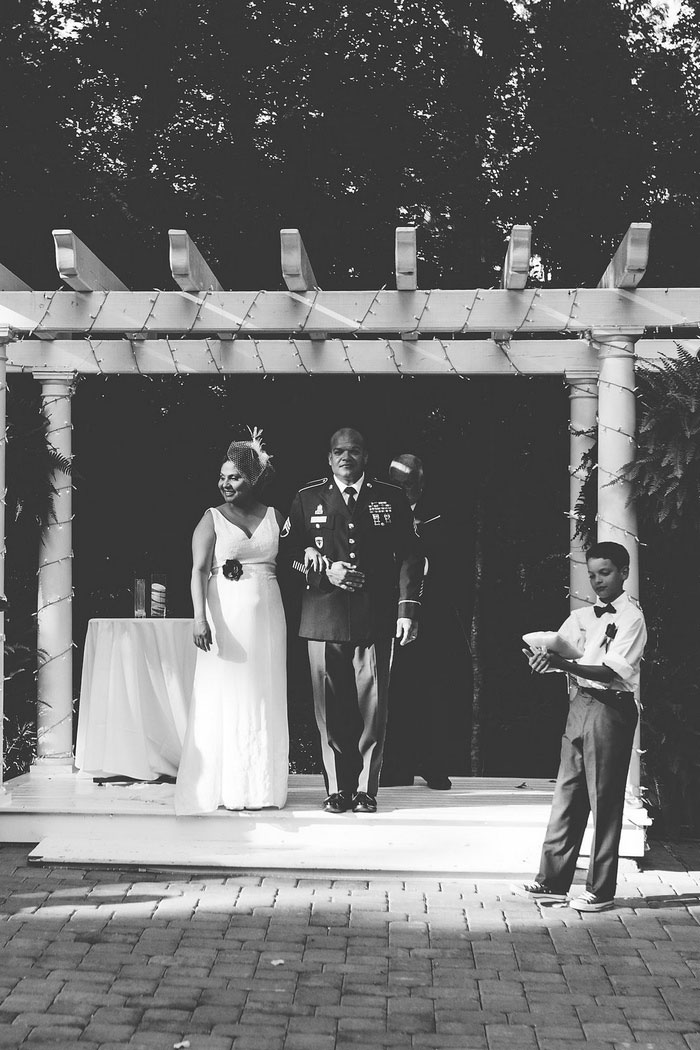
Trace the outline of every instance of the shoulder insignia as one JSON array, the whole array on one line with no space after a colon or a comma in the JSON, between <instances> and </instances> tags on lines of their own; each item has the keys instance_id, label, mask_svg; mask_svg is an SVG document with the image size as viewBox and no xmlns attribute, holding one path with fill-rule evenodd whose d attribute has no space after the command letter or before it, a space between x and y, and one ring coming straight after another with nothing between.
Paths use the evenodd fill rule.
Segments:
<instances>
[{"instance_id":1,"label":"shoulder insignia","mask_svg":"<svg viewBox=\"0 0 700 1050\"><path fill-rule=\"evenodd\" d=\"M289 534L291 530L291 521L288 516L285 522L280 533L280 538L286 538Z\"/></svg>"},{"instance_id":2,"label":"shoulder insignia","mask_svg":"<svg viewBox=\"0 0 700 1050\"><path fill-rule=\"evenodd\" d=\"M310 488L320 486L324 484L329 480L325 477L308 483L301 487L300 491L304 491Z\"/></svg>"},{"instance_id":3,"label":"shoulder insignia","mask_svg":"<svg viewBox=\"0 0 700 1050\"><path fill-rule=\"evenodd\" d=\"M392 489L396 491L403 491L400 486L395 485L392 483L388 482L381 480L383 481L375 481L374 484L384 487Z\"/></svg>"}]
</instances>

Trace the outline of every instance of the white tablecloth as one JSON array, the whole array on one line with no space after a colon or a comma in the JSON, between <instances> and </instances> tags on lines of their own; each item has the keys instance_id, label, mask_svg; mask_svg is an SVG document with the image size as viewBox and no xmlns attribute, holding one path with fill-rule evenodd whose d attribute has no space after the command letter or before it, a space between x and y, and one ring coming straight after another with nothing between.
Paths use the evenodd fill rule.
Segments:
<instances>
[{"instance_id":1,"label":"white tablecloth","mask_svg":"<svg viewBox=\"0 0 700 1050\"><path fill-rule=\"evenodd\" d=\"M89 621L84 652L76 749L76 764L79 769L94 776L124 775L142 780L152 780L163 774L176 776L186 725L197 651L192 639L192 619L94 619Z\"/></svg>"}]
</instances>

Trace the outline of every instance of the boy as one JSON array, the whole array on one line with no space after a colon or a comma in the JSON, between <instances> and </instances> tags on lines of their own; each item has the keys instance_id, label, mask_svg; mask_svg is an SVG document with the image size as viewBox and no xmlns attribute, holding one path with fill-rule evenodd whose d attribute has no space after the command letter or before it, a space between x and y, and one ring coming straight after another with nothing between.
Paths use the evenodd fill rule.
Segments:
<instances>
[{"instance_id":1,"label":"boy","mask_svg":"<svg viewBox=\"0 0 700 1050\"><path fill-rule=\"evenodd\" d=\"M642 611L623 589L629 574L629 554L623 546L614 542L599 542L587 551L588 576L597 600L594 606L573 611L558 632L582 653L580 660L567 660L549 651L533 653L525 649L532 671L542 673L551 670L564 671L571 676L570 708L562 742L560 765L537 878L523 888L535 900L565 901L575 873L575 869L590 810L593 814L593 839L585 891L567 903L580 912L596 912L613 908L627 774L638 714L634 694L638 694L640 665L647 634Z\"/></svg>"}]
</instances>

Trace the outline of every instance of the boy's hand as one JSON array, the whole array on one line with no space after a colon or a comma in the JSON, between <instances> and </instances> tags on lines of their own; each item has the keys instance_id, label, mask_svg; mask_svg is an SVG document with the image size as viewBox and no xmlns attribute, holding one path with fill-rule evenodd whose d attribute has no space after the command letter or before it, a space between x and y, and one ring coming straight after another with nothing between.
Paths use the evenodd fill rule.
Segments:
<instances>
[{"instance_id":1,"label":"boy's hand","mask_svg":"<svg viewBox=\"0 0 700 1050\"><path fill-rule=\"evenodd\" d=\"M549 670L552 664L553 654L546 650L539 650L533 651L529 649L523 649L522 652L526 655L532 673L544 673Z\"/></svg>"}]
</instances>

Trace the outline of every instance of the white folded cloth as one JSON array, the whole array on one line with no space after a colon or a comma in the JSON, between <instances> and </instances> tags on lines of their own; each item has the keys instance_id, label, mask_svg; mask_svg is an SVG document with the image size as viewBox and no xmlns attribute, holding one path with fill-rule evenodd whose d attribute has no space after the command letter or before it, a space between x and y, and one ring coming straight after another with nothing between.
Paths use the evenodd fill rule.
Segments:
<instances>
[{"instance_id":1,"label":"white folded cloth","mask_svg":"<svg viewBox=\"0 0 700 1050\"><path fill-rule=\"evenodd\" d=\"M583 654L566 640L562 635L555 631L541 631L524 634L522 638L533 652L539 650L548 650L555 653L565 659L574 660L580 658Z\"/></svg>"}]
</instances>

